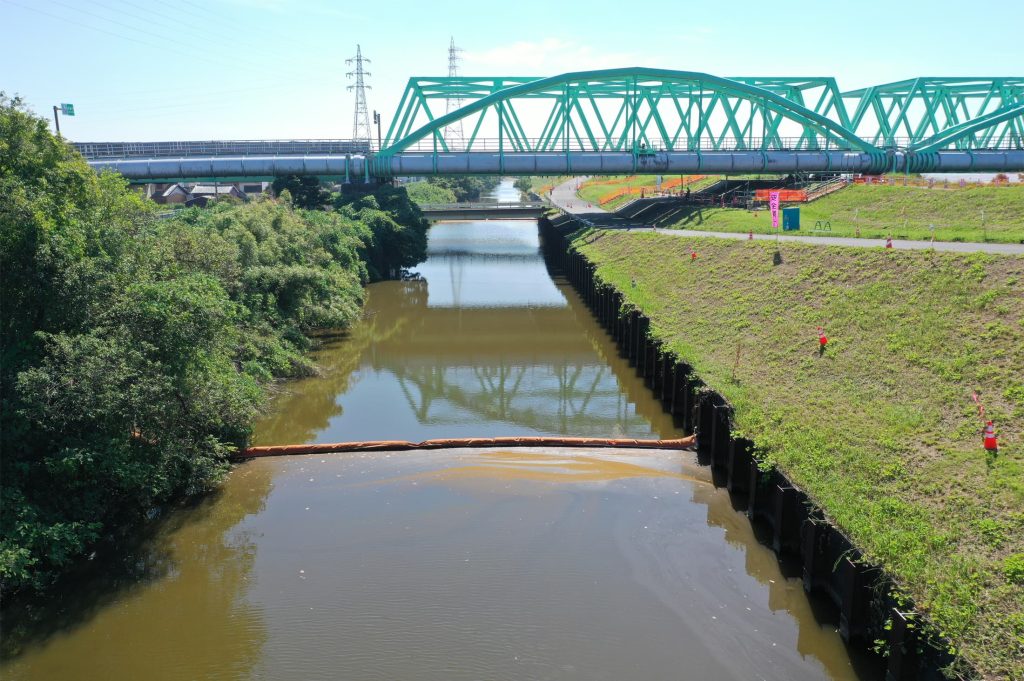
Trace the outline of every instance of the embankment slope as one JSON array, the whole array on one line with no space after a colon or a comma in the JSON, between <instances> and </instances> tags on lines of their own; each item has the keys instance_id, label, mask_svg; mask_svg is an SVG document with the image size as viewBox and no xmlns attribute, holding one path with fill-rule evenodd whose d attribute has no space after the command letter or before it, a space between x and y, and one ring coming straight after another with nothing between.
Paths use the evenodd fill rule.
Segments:
<instances>
[{"instance_id":1,"label":"embankment slope","mask_svg":"<svg viewBox=\"0 0 1024 681\"><path fill-rule=\"evenodd\" d=\"M577 234L573 245L598 265L597 276L618 288L651 319L653 333L733 404L738 428L810 494L873 560L883 564L975 667L991 678L1019 678L1024 664L1024 586L1013 569L1014 557L1024 552L1024 257L787 245L777 254L772 243L681 238L653 233L602 231ZM970 396L975 389L999 429L1001 448L996 457L985 454L977 410ZM830 340L824 353L819 355L816 327L823 326Z\"/></svg>"}]
</instances>

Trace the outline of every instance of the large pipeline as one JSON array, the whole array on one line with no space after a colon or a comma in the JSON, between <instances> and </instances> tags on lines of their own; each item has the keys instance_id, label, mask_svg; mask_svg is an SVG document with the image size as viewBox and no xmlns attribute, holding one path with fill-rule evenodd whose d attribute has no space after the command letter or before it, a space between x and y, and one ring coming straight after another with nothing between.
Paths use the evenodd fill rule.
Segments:
<instances>
[{"instance_id":1,"label":"large pipeline","mask_svg":"<svg viewBox=\"0 0 1024 681\"><path fill-rule=\"evenodd\" d=\"M665 440L620 439L573 437L525 436L527 437L462 438L431 439L420 442L399 440L359 441L333 443L262 446L249 447L235 456L240 459L274 456L336 453L366 451L397 451L466 448L509 447L574 447L652 449L687 449L696 446L696 436Z\"/></svg>"},{"instance_id":2,"label":"large pipeline","mask_svg":"<svg viewBox=\"0 0 1024 681\"><path fill-rule=\"evenodd\" d=\"M315 176L355 182L388 177L475 174L505 175L622 174L647 173L683 174L696 173L722 174L759 172L776 173L805 172L881 173L888 172L1024 172L1024 150L999 150L959 151L951 150L916 154L902 151L881 153L845 151L772 151L662 152L640 155L627 152L536 152L522 153L466 152L437 153L407 152L377 157L354 155L235 156L92 160L88 163L97 170L108 169L117 171L131 181L146 181L270 179L287 175Z\"/></svg>"}]
</instances>

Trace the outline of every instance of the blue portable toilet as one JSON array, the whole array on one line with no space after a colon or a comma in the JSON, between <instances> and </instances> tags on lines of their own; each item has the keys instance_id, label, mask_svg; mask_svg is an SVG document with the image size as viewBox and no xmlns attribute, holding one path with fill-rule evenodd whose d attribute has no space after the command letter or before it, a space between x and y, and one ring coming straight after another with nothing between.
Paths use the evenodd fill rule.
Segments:
<instances>
[{"instance_id":1,"label":"blue portable toilet","mask_svg":"<svg viewBox=\"0 0 1024 681\"><path fill-rule=\"evenodd\" d=\"M782 208L782 227L783 231L792 231L799 230L800 226L800 207Z\"/></svg>"}]
</instances>

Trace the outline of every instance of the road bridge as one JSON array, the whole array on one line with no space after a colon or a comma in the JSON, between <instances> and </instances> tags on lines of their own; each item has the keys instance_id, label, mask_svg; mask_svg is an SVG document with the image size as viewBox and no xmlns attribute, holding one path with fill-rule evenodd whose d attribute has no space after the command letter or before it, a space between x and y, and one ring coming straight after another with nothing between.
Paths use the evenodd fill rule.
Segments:
<instances>
[{"instance_id":1,"label":"road bridge","mask_svg":"<svg viewBox=\"0 0 1024 681\"><path fill-rule=\"evenodd\" d=\"M116 143L82 143L80 147L94 167L116 169L132 181L265 179L292 173L351 181L407 176L486 174L508 175L845 172L856 173L917 172L1024 171L1024 77L917 78L843 92L833 77L796 78L722 77L697 72L642 68L625 68L568 73L548 78L492 77L411 78L380 149L355 149L342 140L287 140L256 142L156 143L156 151L128 144L118 155ZM436 118L430 103L459 98L465 105ZM458 141L445 138L445 130L459 121L471 133ZM175 145L184 145L186 152L174 154Z\"/></svg>"},{"instance_id":2,"label":"road bridge","mask_svg":"<svg viewBox=\"0 0 1024 681\"><path fill-rule=\"evenodd\" d=\"M495 219L539 218L551 207L547 204L542 202L510 202L506 203L486 202L437 204L421 204L420 208L427 219L434 220Z\"/></svg>"}]
</instances>

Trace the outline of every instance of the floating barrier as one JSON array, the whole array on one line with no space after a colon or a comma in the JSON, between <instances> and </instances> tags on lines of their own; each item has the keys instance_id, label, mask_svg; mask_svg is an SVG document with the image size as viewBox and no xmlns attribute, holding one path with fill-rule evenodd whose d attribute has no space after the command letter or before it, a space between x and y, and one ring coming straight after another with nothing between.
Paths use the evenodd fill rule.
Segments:
<instances>
[{"instance_id":1,"label":"floating barrier","mask_svg":"<svg viewBox=\"0 0 1024 681\"><path fill-rule=\"evenodd\" d=\"M258 457L372 451L402 451L422 449L478 448L493 447L581 447L604 448L673 449L690 449L696 445L696 436L677 439L657 440L530 436L524 437L463 438L433 439L417 442L400 440L358 441L333 443L265 446L250 447L237 454L236 458L254 458Z\"/></svg>"}]
</instances>

